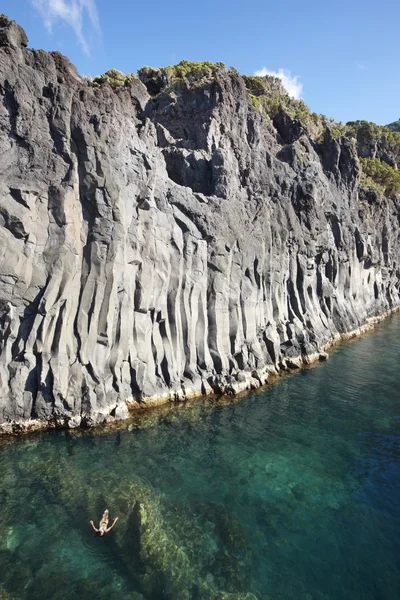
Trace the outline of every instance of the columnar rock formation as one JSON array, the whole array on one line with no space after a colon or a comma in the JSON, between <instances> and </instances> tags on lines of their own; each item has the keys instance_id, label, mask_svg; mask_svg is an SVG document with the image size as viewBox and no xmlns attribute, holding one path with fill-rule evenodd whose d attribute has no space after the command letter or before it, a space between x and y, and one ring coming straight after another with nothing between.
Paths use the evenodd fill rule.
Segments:
<instances>
[{"instance_id":1,"label":"columnar rock formation","mask_svg":"<svg viewBox=\"0 0 400 600\"><path fill-rule=\"evenodd\" d=\"M266 380L268 372L317 354L327 342L399 303L399 205L395 199L381 198L371 190L360 190L359 164L354 142L332 137L328 128L322 141L317 142L284 113L272 124L253 107L241 76L221 69L215 76L200 83L180 82L179 89L160 89L156 96L137 77L119 87L87 85L63 55L28 49L25 33L15 24L2 17L0 27L0 421L6 431L9 423L90 424L127 415L127 406L148 405L159 399L180 399L215 389L235 391Z\"/></svg>"}]
</instances>

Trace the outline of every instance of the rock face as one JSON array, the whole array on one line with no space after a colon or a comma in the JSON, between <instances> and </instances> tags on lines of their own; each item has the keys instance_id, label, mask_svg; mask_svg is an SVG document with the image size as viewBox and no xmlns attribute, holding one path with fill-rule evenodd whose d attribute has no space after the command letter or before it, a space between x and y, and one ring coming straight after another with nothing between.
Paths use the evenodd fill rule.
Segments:
<instances>
[{"instance_id":1,"label":"rock face","mask_svg":"<svg viewBox=\"0 0 400 600\"><path fill-rule=\"evenodd\" d=\"M183 81L152 96L138 77L119 87L88 85L61 54L27 49L26 34L14 23L2 18L0 27L0 422L6 431L10 423L91 424L127 415L127 407L151 404L163 399L180 399L215 389L233 393L265 382L269 372L306 361L332 339L361 325L365 320L399 304L399 202L359 190L359 164L354 143L343 138L334 139L327 130L323 141L317 142L285 114L269 124L252 105L241 76L221 69L216 76L198 83Z\"/></svg>"}]
</instances>

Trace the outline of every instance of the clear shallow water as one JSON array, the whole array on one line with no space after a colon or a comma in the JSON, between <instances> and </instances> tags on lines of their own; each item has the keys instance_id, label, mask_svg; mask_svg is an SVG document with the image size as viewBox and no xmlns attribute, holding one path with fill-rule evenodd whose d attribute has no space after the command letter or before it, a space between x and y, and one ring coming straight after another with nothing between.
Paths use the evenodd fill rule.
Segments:
<instances>
[{"instance_id":1,"label":"clear shallow water","mask_svg":"<svg viewBox=\"0 0 400 600\"><path fill-rule=\"evenodd\" d=\"M0 445L0 586L13 598L30 599L190 600L242 600L327 599L398 600L400 589L400 315L381 324L373 333L335 349L327 363L284 378L278 384L232 404L198 403L148 414L139 425L129 425L118 431L74 433L59 432L34 435ZM120 521L105 538L97 538L88 523L89 519L99 520L106 505Z\"/></svg>"}]
</instances>

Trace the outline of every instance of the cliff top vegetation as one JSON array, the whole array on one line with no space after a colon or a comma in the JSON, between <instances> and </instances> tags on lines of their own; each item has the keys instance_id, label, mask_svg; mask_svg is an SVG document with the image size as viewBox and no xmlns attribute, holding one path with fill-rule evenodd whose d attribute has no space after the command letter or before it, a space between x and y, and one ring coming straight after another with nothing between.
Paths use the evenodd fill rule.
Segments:
<instances>
[{"instance_id":1,"label":"cliff top vegetation","mask_svg":"<svg viewBox=\"0 0 400 600\"><path fill-rule=\"evenodd\" d=\"M193 62L186 60L182 60L179 64L158 68L147 66L141 68L137 74L133 73L125 74L118 70L113 68L104 73L93 78L87 76L85 79L88 84L95 87L107 84L114 88L127 85L133 80L138 78L146 87L151 96L157 96L161 91L169 91L181 82L200 83L213 79L220 73L227 71L225 64L221 62L213 63L208 61L200 62Z\"/></svg>"},{"instance_id":2,"label":"cliff top vegetation","mask_svg":"<svg viewBox=\"0 0 400 600\"><path fill-rule=\"evenodd\" d=\"M386 127L394 131L400 132L400 119L387 125Z\"/></svg>"},{"instance_id":3,"label":"cliff top vegetation","mask_svg":"<svg viewBox=\"0 0 400 600\"><path fill-rule=\"evenodd\" d=\"M262 113L266 120L271 122L281 109L293 119L298 121L309 135L317 141L321 141L328 127L333 137L345 137L352 140L356 143L362 169L362 185L373 187L383 194L392 196L400 192L400 174L397 168L400 161L400 120L383 127L364 120L350 121L344 124L312 111L303 100L291 97L284 88L280 79L269 75L263 76L254 76L242 75L250 100L255 108ZM111 69L99 76L86 78L87 84L95 87L107 84L115 88L129 85L137 77L146 87L151 96L155 97L162 92L179 91L179 87L185 82L196 85L215 79L222 73L240 74L234 67L227 68L223 62L213 63L209 61L197 62L182 60L177 64L159 68L147 66L141 68L137 74L133 73L125 74L116 69Z\"/></svg>"},{"instance_id":4,"label":"cliff top vegetation","mask_svg":"<svg viewBox=\"0 0 400 600\"><path fill-rule=\"evenodd\" d=\"M291 97L283 86L280 79L269 75L263 76L245 76L243 78L253 106L257 109L268 119L273 119L280 110L284 110L294 119L300 121L303 126L313 137L317 137L324 132L329 122L328 118L311 111L307 105L303 100L298 100Z\"/></svg>"},{"instance_id":5,"label":"cliff top vegetation","mask_svg":"<svg viewBox=\"0 0 400 600\"><path fill-rule=\"evenodd\" d=\"M134 73L125 74L122 72L114 68L112 68L101 75L95 76L93 79L89 76L85 78L87 83L92 86L100 86L108 83L111 87L118 87L128 85L132 80L137 79L137 75Z\"/></svg>"},{"instance_id":6,"label":"cliff top vegetation","mask_svg":"<svg viewBox=\"0 0 400 600\"><path fill-rule=\"evenodd\" d=\"M378 190L382 194L389 197L392 197L400 193L400 171L390 166L377 158L360 158L360 162L362 170L361 182L364 187L372 187Z\"/></svg>"}]
</instances>

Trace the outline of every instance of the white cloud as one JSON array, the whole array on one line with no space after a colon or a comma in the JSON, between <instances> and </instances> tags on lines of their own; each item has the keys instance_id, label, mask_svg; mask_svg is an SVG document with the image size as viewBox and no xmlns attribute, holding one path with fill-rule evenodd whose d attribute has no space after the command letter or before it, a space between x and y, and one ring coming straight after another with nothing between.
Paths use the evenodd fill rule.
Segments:
<instances>
[{"instance_id":1,"label":"white cloud","mask_svg":"<svg viewBox=\"0 0 400 600\"><path fill-rule=\"evenodd\" d=\"M68 24L74 31L85 53L89 54L89 47L84 32L84 17L85 14L93 28L100 32L100 28L97 10L95 0L31 0L33 5L41 15L48 30L51 31L54 23L60 20Z\"/></svg>"},{"instance_id":2,"label":"white cloud","mask_svg":"<svg viewBox=\"0 0 400 600\"><path fill-rule=\"evenodd\" d=\"M300 99L302 95L303 87L302 82L299 82L299 76L292 76L290 71L281 68L277 71L271 71L265 67L255 72L255 76L263 76L268 75L276 77L281 80L283 85L287 91L289 95L296 99Z\"/></svg>"}]
</instances>

